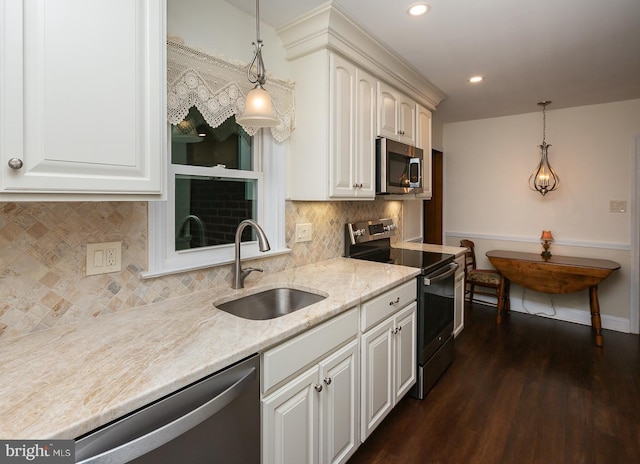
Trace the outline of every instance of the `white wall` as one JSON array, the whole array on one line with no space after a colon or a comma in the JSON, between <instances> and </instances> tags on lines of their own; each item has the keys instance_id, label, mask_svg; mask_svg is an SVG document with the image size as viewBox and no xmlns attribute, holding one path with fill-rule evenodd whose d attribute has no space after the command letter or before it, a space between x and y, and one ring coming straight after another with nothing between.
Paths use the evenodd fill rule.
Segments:
<instances>
[{"instance_id":1,"label":"white wall","mask_svg":"<svg viewBox=\"0 0 640 464\"><path fill-rule=\"evenodd\" d=\"M168 22L167 26L168 34L181 37L186 45L207 53L222 55L248 64L252 60L254 49L252 42L256 40L255 14L248 14L221 0L168 0ZM264 44L262 53L267 72L284 79L288 79L289 73L289 68L281 42L273 29L261 22L260 29L260 34ZM268 8L268 5L261 5L261 9Z\"/></svg>"},{"instance_id":2,"label":"white wall","mask_svg":"<svg viewBox=\"0 0 640 464\"><path fill-rule=\"evenodd\" d=\"M541 250L539 239L542 229L551 230L556 240L550 251L557 254L613 259L619 262L623 267L600 286L601 313L611 316L604 324L617 329L627 323L630 315L630 284L631 210L633 203L633 138L640 133L640 99L613 103L555 110L547 108L547 143L551 144L549 160L561 179L559 190L549 193L544 197L528 188L528 179L539 160L539 145L542 141L542 111L520 115L445 124L443 130L445 158L445 226L448 244L458 244L461 237L466 236L477 242L479 264L490 266L484 254L488 249L497 248L537 252ZM554 296L551 301L568 311L588 311L588 300L585 294ZM628 207L625 213L609 213L609 200L626 200ZM526 291L525 300L538 300L549 306L549 296ZM523 296L516 287L516 298ZM584 314L574 314L579 320Z\"/></svg>"}]
</instances>

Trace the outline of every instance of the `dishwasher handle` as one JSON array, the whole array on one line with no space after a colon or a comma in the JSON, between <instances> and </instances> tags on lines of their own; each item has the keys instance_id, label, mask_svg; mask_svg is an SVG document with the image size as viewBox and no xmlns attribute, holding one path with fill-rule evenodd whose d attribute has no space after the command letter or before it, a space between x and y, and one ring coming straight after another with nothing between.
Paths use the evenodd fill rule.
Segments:
<instances>
[{"instance_id":1,"label":"dishwasher handle","mask_svg":"<svg viewBox=\"0 0 640 464\"><path fill-rule=\"evenodd\" d=\"M80 461L76 464L116 464L129 461L156 449L183 434L217 413L241 395L250 385L256 375L256 368L252 367L247 373L221 393L205 403L182 416L150 432L102 453Z\"/></svg>"},{"instance_id":2,"label":"dishwasher handle","mask_svg":"<svg viewBox=\"0 0 640 464\"><path fill-rule=\"evenodd\" d=\"M458 268L459 267L457 263L450 263L442 269L437 270L437 271L432 273L425 276L423 280L424 285L430 285L439 281L445 280L455 273Z\"/></svg>"}]
</instances>

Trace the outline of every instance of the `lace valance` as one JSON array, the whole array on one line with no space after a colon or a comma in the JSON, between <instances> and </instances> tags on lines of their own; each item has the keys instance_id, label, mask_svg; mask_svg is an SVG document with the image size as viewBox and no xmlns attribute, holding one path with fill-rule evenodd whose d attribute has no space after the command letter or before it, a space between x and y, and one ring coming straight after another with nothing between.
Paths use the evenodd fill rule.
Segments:
<instances>
[{"instance_id":1,"label":"lace valance","mask_svg":"<svg viewBox=\"0 0 640 464\"><path fill-rule=\"evenodd\" d=\"M167 99L168 119L169 123L176 125L184 119L191 107L195 106L210 126L216 128L232 115L241 114L244 109L246 94L254 87L247 79L247 64L231 61L224 57L209 55L186 46L179 39L172 37L167 40L168 94ZM272 98L275 114L279 121L277 126L270 128L273 136L280 143L289 137L294 127L294 91L293 82L275 78L268 74L265 86ZM259 128L242 126L249 135L254 135Z\"/></svg>"}]
</instances>

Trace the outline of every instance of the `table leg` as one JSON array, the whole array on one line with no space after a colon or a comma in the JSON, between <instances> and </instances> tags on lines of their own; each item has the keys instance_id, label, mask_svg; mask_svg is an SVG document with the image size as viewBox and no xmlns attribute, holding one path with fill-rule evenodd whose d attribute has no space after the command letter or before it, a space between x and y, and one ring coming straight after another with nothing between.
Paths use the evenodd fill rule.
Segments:
<instances>
[{"instance_id":1,"label":"table leg","mask_svg":"<svg viewBox=\"0 0 640 464\"><path fill-rule=\"evenodd\" d=\"M597 293L597 285L589 287L590 304L592 327L595 334L595 342L596 346L601 347L603 346L603 340L601 319L599 303Z\"/></svg>"},{"instance_id":2,"label":"table leg","mask_svg":"<svg viewBox=\"0 0 640 464\"><path fill-rule=\"evenodd\" d=\"M502 277L497 293L497 316L496 321L499 325L502 321L503 316L506 308L508 311L508 306L505 307L505 283L506 279Z\"/></svg>"}]
</instances>

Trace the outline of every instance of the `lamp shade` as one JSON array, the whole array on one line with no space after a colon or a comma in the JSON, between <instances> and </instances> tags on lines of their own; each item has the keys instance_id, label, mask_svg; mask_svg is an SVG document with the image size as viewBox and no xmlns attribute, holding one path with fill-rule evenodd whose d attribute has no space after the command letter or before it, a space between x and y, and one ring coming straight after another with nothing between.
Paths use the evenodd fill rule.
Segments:
<instances>
[{"instance_id":1,"label":"lamp shade","mask_svg":"<svg viewBox=\"0 0 640 464\"><path fill-rule=\"evenodd\" d=\"M246 98L244 113L235 119L239 124L252 127L273 127L278 124L278 120L275 116L272 101L268 92L258 84L256 87L249 92Z\"/></svg>"},{"instance_id":2,"label":"lamp shade","mask_svg":"<svg viewBox=\"0 0 640 464\"><path fill-rule=\"evenodd\" d=\"M547 231L543 230L542 233L542 234L540 239L544 241L554 241L551 231Z\"/></svg>"}]
</instances>

